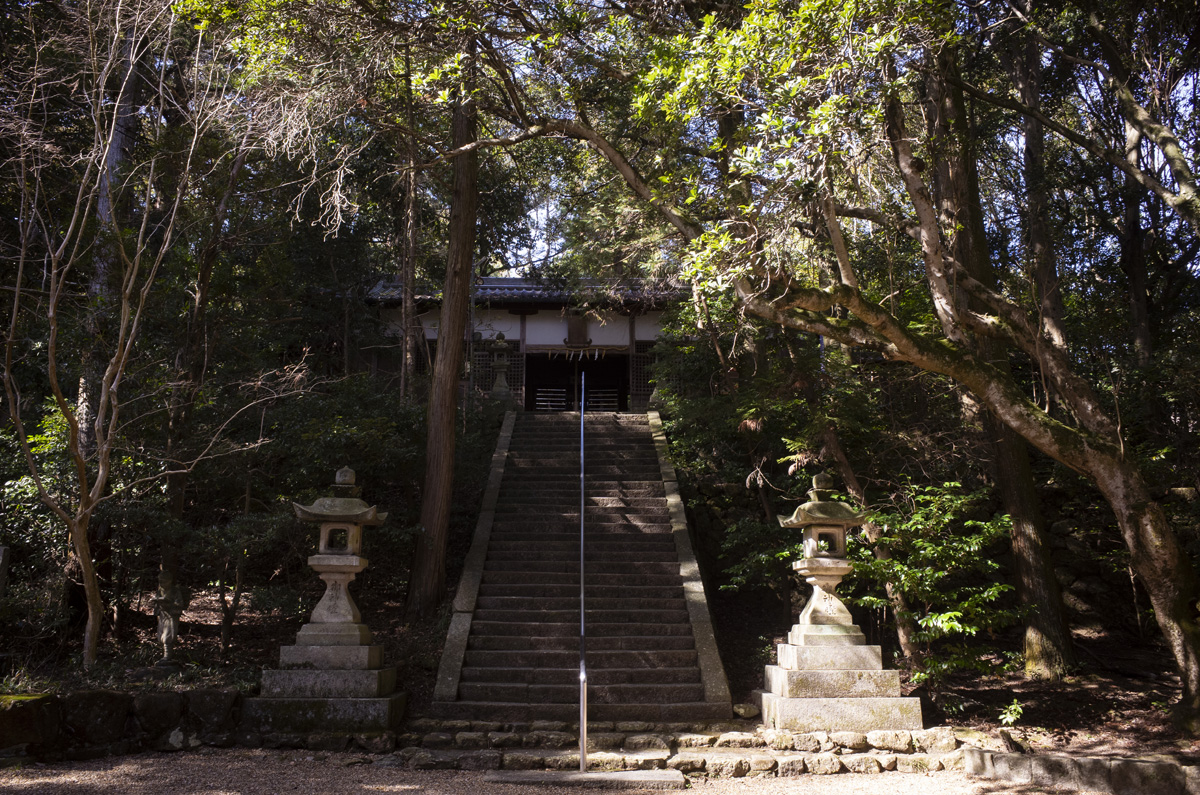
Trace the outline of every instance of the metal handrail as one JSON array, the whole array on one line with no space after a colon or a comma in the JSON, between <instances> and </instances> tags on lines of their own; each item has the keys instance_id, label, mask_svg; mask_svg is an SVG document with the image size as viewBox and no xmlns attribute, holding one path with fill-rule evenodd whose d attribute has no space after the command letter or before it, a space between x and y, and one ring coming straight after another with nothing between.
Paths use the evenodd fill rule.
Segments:
<instances>
[{"instance_id":1,"label":"metal handrail","mask_svg":"<svg viewBox=\"0 0 1200 795\"><path fill-rule=\"evenodd\" d=\"M585 448L584 429L584 415L586 399L586 374L581 372L580 419L580 500L579 505L580 539L580 651L579 663L580 705L579 740L580 744L580 772L587 772L587 679L585 655L586 651L585 598L584 577L585 573L584 546L585 475L584 452Z\"/></svg>"}]
</instances>

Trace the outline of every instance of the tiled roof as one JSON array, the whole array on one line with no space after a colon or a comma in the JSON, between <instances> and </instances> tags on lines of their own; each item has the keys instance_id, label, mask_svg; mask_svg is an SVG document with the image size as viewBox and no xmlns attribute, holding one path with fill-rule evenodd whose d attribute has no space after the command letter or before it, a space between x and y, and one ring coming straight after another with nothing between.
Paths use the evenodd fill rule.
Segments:
<instances>
[{"instance_id":1,"label":"tiled roof","mask_svg":"<svg viewBox=\"0 0 1200 795\"><path fill-rule=\"evenodd\" d=\"M528 278L484 277L475 282L475 301L477 305L560 305L584 303L595 305L625 305L658 306L682 299L690 293L687 288L639 280L627 281L590 281L574 285L556 284ZM402 284L392 281L381 281L368 295L368 302L384 305L397 305L402 299ZM440 292L419 289L415 300L427 303L440 301Z\"/></svg>"}]
</instances>

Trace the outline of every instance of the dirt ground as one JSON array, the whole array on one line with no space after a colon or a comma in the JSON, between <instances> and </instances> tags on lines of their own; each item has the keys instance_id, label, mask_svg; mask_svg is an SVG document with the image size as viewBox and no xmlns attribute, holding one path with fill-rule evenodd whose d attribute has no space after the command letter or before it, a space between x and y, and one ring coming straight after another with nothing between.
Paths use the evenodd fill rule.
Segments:
<instances>
[{"instance_id":1,"label":"dirt ground","mask_svg":"<svg viewBox=\"0 0 1200 795\"><path fill-rule=\"evenodd\" d=\"M558 795L591 791L553 786L519 786L486 782L482 772L407 771L351 754L316 754L294 751L234 750L209 749L201 753L173 754L142 754L121 758L0 770L0 792L16 795L76 795L116 791L129 795L275 795L279 793L355 793L398 792L443 795L462 793L494 795ZM961 774L945 771L929 774L886 773L874 775L801 776L794 778L731 779L695 782L692 789L700 795L1031 795L1055 791L993 781L975 781ZM662 790L621 790L627 793L650 793Z\"/></svg>"}]
</instances>

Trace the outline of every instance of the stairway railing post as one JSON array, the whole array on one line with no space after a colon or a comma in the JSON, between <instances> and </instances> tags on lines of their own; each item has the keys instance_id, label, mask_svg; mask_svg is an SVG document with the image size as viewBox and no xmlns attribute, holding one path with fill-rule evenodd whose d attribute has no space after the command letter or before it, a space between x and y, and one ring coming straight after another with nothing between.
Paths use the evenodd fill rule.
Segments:
<instances>
[{"instance_id":1,"label":"stairway railing post","mask_svg":"<svg viewBox=\"0 0 1200 795\"><path fill-rule=\"evenodd\" d=\"M580 714L579 731L580 753L580 772L587 772L587 680L585 655L586 647L585 600L584 517L585 506L584 417L586 398L586 373L581 373L581 391L579 403L580 413L580 494L579 509L580 531L580 668L579 676L580 686Z\"/></svg>"}]
</instances>

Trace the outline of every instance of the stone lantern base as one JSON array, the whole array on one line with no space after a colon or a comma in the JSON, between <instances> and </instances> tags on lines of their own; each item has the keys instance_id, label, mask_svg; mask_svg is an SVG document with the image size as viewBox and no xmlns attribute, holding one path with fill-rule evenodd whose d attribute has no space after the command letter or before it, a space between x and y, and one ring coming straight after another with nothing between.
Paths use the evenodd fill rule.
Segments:
<instances>
[{"instance_id":1,"label":"stone lantern base","mask_svg":"<svg viewBox=\"0 0 1200 795\"><path fill-rule=\"evenodd\" d=\"M852 624L800 624L794 626L788 636L788 642L777 646L777 664L765 666L766 690L760 693L764 723L773 728L798 732L835 731L913 730L923 728L920 699L900 697L899 671L883 670L880 646L867 646L860 628Z\"/></svg>"},{"instance_id":2,"label":"stone lantern base","mask_svg":"<svg viewBox=\"0 0 1200 795\"><path fill-rule=\"evenodd\" d=\"M280 669L262 671L261 697L246 700L244 704L245 719L253 730L265 733L278 732L294 733L313 732L375 733L394 730L402 719L406 705L407 694L395 692L397 668L383 666L383 647L370 644L370 634L366 631L366 643L354 645L304 645L307 636L328 640L333 633L322 634L320 624L307 624L300 632L297 644L280 648Z\"/></svg>"}]
</instances>

